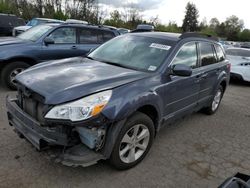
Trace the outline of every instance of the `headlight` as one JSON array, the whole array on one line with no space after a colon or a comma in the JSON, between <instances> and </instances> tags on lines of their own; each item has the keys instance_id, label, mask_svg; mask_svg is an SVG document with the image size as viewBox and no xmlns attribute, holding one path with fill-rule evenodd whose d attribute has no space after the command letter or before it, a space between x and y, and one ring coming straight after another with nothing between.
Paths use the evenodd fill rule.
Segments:
<instances>
[{"instance_id":1,"label":"headlight","mask_svg":"<svg viewBox=\"0 0 250 188\"><path fill-rule=\"evenodd\" d=\"M113 91L109 90L107 91L101 92L81 99L76 101L53 107L46 115L45 118L50 119L61 119L65 120L78 121L85 120L100 113L106 105L111 97Z\"/></svg>"}]
</instances>

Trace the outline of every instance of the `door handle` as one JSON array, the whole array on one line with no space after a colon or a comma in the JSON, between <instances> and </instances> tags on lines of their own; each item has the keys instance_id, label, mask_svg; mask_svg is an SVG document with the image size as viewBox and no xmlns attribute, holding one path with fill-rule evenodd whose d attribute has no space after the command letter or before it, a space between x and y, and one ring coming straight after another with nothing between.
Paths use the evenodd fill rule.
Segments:
<instances>
[{"instance_id":1,"label":"door handle","mask_svg":"<svg viewBox=\"0 0 250 188\"><path fill-rule=\"evenodd\" d=\"M72 46L71 49L77 49L77 46Z\"/></svg>"}]
</instances>

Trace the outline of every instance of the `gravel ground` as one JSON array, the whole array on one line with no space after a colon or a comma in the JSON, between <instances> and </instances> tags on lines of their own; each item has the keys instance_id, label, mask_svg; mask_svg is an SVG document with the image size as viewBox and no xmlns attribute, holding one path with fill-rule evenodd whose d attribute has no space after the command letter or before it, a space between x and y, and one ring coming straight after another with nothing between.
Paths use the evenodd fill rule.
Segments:
<instances>
[{"instance_id":1,"label":"gravel ground","mask_svg":"<svg viewBox=\"0 0 250 188\"><path fill-rule=\"evenodd\" d=\"M194 188L192 187L207 188L216 187L224 181L224 179L238 172L250 174L250 97L250 84L238 83L233 83L229 87L225 95L219 110L214 116L208 116L200 113L196 113L180 121L174 125L162 129L158 135L148 155L141 164L132 169L125 171L118 171L114 169L105 161L100 162L96 165L86 168L76 168L68 167L53 163L41 153L37 152L34 148L23 139L21 139L12 131L12 127L8 126L5 108L5 98L10 92L0 86L0 187L26 187L91 187L171 187Z\"/></svg>"}]
</instances>

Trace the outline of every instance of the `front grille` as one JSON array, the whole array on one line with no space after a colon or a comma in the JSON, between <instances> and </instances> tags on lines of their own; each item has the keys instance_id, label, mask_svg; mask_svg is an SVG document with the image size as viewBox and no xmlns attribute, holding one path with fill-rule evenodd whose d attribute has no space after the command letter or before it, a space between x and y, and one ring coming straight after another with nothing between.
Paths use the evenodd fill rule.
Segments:
<instances>
[{"instance_id":1,"label":"front grille","mask_svg":"<svg viewBox=\"0 0 250 188\"><path fill-rule=\"evenodd\" d=\"M39 95L35 93L30 91L26 88L24 89L18 89L18 105L25 113L29 114L32 118L36 120L42 125L43 125L45 121L44 118L44 114L46 111L47 105L44 105L41 100L38 100L42 97L38 98Z\"/></svg>"}]
</instances>

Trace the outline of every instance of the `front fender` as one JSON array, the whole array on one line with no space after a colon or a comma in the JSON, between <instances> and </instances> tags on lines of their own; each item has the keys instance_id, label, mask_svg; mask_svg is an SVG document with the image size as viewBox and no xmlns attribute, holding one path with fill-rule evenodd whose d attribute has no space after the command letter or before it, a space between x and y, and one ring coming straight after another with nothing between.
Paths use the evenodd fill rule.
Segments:
<instances>
[{"instance_id":1,"label":"front fender","mask_svg":"<svg viewBox=\"0 0 250 188\"><path fill-rule=\"evenodd\" d=\"M159 121L160 120L162 116L163 106L163 102L161 98L154 90L149 87L145 87L146 83L137 82L131 84L120 87L113 90L113 94L111 98L110 102L103 112L104 115L111 120L121 120L130 116L131 115L140 108L144 106L149 105L153 107L157 112L158 116Z\"/></svg>"}]
</instances>

